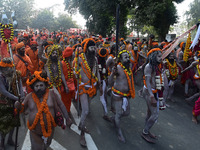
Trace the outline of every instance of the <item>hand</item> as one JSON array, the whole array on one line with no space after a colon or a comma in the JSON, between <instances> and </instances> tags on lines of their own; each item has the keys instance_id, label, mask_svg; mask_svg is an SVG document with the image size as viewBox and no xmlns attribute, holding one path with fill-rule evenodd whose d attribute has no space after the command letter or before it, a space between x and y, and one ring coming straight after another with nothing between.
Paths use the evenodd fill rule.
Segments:
<instances>
[{"instance_id":1,"label":"hand","mask_svg":"<svg viewBox=\"0 0 200 150\"><path fill-rule=\"evenodd\" d=\"M65 87L66 94L67 93L69 93L69 91L68 87Z\"/></svg>"},{"instance_id":2,"label":"hand","mask_svg":"<svg viewBox=\"0 0 200 150\"><path fill-rule=\"evenodd\" d=\"M21 110L21 105L19 101L16 101L14 105L17 110Z\"/></svg>"},{"instance_id":3,"label":"hand","mask_svg":"<svg viewBox=\"0 0 200 150\"><path fill-rule=\"evenodd\" d=\"M72 121L69 117L66 121L67 126L70 128L72 124Z\"/></svg>"},{"instance_id":4,"label":"hand","mask_svg":"<svg viewBox=\"0 0 200 150\"><path fill-rule=\"evenodd\" d=\"M151 105L151 106L156 107L157 107L157 102L153 94L151 97L150 95Z\"/></svg>"}]
</instances>

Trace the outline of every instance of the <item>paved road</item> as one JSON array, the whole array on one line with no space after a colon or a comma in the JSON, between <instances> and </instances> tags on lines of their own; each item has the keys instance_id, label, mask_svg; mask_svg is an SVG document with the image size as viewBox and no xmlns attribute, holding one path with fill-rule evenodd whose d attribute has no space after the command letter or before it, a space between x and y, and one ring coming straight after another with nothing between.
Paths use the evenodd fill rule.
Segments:
<instances>
[{"instance_id":1,"label":"paved road","mask_svg":"<svg viewBox=\"0 0 200 150\"><path fill-rule=\"evenodd\" d=\"M136 92L136 98L133 100L131 100L131 112L129 117L122 118L122 126L123 132L127 140L126 144L121 143L118 141L114 127L111 123L104 121L102 117L103 113L101 105L98 94L91 102L90 108L90 113L87 119L87 126L91 133L90 135L87 135L88 144L88 150L93 150L97 149L102 150L133 150L131 149L140 150L196 150L200 149L200 144L199 140L200 134L200 125L193 124L191 120L192 114L192 106L188 105L184 100L183 92L183 88L181 85L177 85L175 89L175 93L173 96L177 103L167 102L171 107L159 112L159 118L157 122L152 129L152 132L156 134L159 138L156 144L150 144L143 140L140 135L143 127L146 113L146 104L144 99L139 97ZM63 130L57 126L55 133L54 139L49 150L66 150L83 150L87 148L82 148L79 144L79 131L75 125L70 129ZM30 145L28 137L27 128L22 126L19 132L19 150L30 150ZM72 113L77 123L79 120L76 115L76 109L72 109L73 111ZM138 81L139 85L135 85L135 90L138 91L141 87L142 83L141 85ZM12 150L14 148L7 145L6 147L8 150ZM109 115L112 115L111 111Z\"/></svg>"}]
</instances>

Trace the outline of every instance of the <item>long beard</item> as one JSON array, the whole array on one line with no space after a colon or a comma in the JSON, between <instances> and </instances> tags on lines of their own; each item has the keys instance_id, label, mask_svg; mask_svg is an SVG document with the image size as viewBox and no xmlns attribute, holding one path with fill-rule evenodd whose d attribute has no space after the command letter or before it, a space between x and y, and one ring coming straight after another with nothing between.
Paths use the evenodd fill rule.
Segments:
<instances>
[{"instance_id":1,"label":"long beard","mask_svg":"<svg viewBox=\"0 0 200 150\"><path fill-rule=\"evenodd\" d=\"M55 56L51 56L52 63L53 62L57 62L58 60L59 59Z\"/></svg>"},{"instance_id":2,"label":"long beard","mask_svg":"<svg viewBox=\"0 0 200 150\"><path fill-rule=\"evenodd\" d=\"M126 61L128 62L124 62L123 64L128 71L130 66L130 61Z\"/></svg>"},{"instance_id":3,"label":"long beard","mask_svg":"<svg viewBox=\"0 0 200 150\"><path fill-rule=\"evenodd\" d=\"M87 56L86 54L88 64L92 71L92 69L95 63L95 51L90 52L89 50L87 54Z\"/></svg>"},{"instance_id":4,"label":"long beard","mask_svg":"<svg viewBox=\"0 0 200 150\"><path fill-rule=\"evenodd\" d=\"M37 90L39 91L34 91L38 98L42 98L46 91L47 90Z\"/></svg>"}]
</instances>

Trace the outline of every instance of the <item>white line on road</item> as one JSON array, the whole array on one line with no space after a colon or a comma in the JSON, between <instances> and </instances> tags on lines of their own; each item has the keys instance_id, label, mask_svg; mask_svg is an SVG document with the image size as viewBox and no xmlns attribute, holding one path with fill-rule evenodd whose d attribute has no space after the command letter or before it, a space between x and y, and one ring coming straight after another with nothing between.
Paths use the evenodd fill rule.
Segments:
<instances>
[{"instance_id":1,"label":"white line on road","mask_svg":"<svg viewBox=\"0 0 200 150\"><path fill-rule=\"evenodd\" d=\"M73 124L72 124L70 128L79 135L80 135L80 129L79 131L78 127L80 120L80 118L79 118L76 110L72 102L71 108L71 112L74 119L77 125ZM86 143L87 141L87 146L88 150L98 150L98 149L95 144L91 136L91 135L86 133L85 135ZM26 136L21 150L31 150L30 133L29 129L26 134ZM53 150L68 150L65 148L56 141L53 139L52 138L52 142L50 146Z\"/></svg>"},{"instance_id":2,"label":"white line on road","mask_svg":"<svg viewBox=\"0 0 200 150\"><path fill-rule=\"evenodd\" d=\"M21 150L31 150L30 134L30 132L28 129L27 132L23 145ZM56 141L53 139L52 140L50 147L51 149L56 150L68 150L65 148Z\"/></svg>"},{"instance_id":3,"label":"white line on road","mask_svg":"<svg viewBox=\"0 0 200 150\"><path fill-rule=\"evenodd\" d=\"M85 137L87 144L87 146L88 150L98 150L98 147L97 149L96 145L93 140L91 136L90 135L90 134L85 133ZM79 125L80 121L80 119L77 114L78 114L72 102L70 110L75 121L77 125ZM74 125L72 123L71 130L72 130L78 134L80 135L80 129L79 131L78 126Z\"/></svg>"}]
</instances>

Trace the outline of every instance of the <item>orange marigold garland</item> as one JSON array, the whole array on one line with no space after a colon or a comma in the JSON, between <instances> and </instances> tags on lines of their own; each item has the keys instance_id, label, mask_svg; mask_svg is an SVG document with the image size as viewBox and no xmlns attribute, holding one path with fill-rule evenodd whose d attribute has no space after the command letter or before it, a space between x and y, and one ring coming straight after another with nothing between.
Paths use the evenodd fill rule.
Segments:
<instances>
[{"instance_id":1,"label":"orange marigold garland","mask_svg":"<svg viewBox=\"0 0 200 150\"><path fill-rule=\"evenodd\" d=\"M173 65L170 63L168 59L166 59L168 68L169 68L170 77L174 80L177 78L178 73L178 69L175 59Z\"/></svg>"},{"instance_id":2,"label":"orange marigold garland","mask_svg":"<svg viewBox=\"0 0 200 150\"><path fill-rule=\"evenodd\" d=\"M27 121L27 125L29 129L30 130L31 130L35 129L36 125L37 125L39 120L40 120L41 130L42 128L42 133L44 137L50 137L52 133L52 126L55 127L56 127L56 124L54 119L52 115L49 110L49 108L47 104L47 101L49 93L49 89L47 89L45 94L43 98L43 100L41 103L40 101L35 93L32 93L32 97L37 106L38 111L36 115L32 125L29 124L29 121ZM47 122L47 130L46 130L43 116L43 112L46 116Z\"/></svg>"},{"instance_id":3,"label":"orange marigold garland","mask_svg":"<svg viewBox=\"0 0 200 150\"><path fill-rule=\"evenodd\" d=\"M152 53L156 51L158 51L162 52L163 51L159 48L153 48L155 49L151 49L147 54L147 57Z\"/></svg>"},{"instance_id":4,"label":"orange marigold garland","mask_svg":"<svg viewBox=\"0 0 200 150\"><path fill-rule=\"evenodd\" d=\"M129 89L129 93L126 95L131 95L132 98L136 97L135 96L135 91L134 84L133 75L131 69L132 68L129 68L129 72L120 62L119 65L125 70L123 70L126 76L128 83ZM121 94L118 92L117 91L118 94L123 95L125 94L121 92ZM130 79L129 75L130 77L131 75L131 81Z\"/></svg>"},{"instance_id":5,"label":"orange marigold garland","mask_svg":"<svg viewBox=\"0 0 200 150\"><path fill-rule=\"evenodd\" d=\"M6 63L1 60L0 65L0 67L12 67L10 68L14 67L14 66L13 62L9 63Z\"/></svg>"},{"instance_id":6,"label":"orange marigold garland","mask_svg":"<svg viewBox=\"0 0 200 150\"><path fill-rule=\"evenodd\" d=\"M47 79L41 77L40 74L43 72L41 71L36 71L34 72L35 78L30 81L29 80L28 78L26 82L28 84L26 85L30 85L29 86L33 84L37 79L43 82L49 82L49 78L47 76Z\"/></svg>"},{"instance_id":7,"label":"orange marigold garland","mask_svg":"<svg viewBox=\"0 0 200 150\"><path fill-rule=\"evenodd\" d=\"M82 58L83 62L81 62L81 66L84 72L88 78L90 80L86 83L83 83L85 84L79 86L79 89L83 91L82 92L78 94L81 95L84 93L87 93L89 96L90 97L94 96L96 93L96 87L94 85L96 81L97 83L98 79L91 70L85 58L84 53L83 53L79 56ZM85 85L89 84L90 82L92 87L93 88L89 88L88 90L85 90ZM80 80L81 82L81 77ZM85 68L87 69L84 69Z\"/></svg>"}]
</instances>

